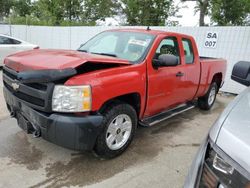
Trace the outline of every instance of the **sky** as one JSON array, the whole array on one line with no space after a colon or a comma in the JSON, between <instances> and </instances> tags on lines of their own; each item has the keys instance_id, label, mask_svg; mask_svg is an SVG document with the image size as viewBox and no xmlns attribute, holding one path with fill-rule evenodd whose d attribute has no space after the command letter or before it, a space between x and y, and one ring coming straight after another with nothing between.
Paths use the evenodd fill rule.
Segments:
<instances>
[{"instance_id":1,"label":"sky","mask_svg":"<svg viewBox=\"0 0 250 188\"><path fill-rule=\"evenodd\" d=\"M192 1L181 3L180 4L180 0L176 0L175 3L175 5L178 5L182 7L187 7L185 8L181 8L179 11L178 15L180 15L183 17L179 18L172 18L175 20L179 21L179 24L182 26L198 26L199 20L199 13L196 13L195 15L195 9L196 2L190 2Z\"/></svg>"},{"instance_id":2,"label":"sky","mask_svg":"<svg viewBox=\"0 0 250 188\"><path fill-rule=\"evenodd\" d=\"M178 15L180 15L183 17L179 18L175 18L173 19L178 20L180 25L183 26L199 26L199 12L195 13L195 9L196 3L195 1L191 1L185 2L180 3L180 0L175 0L174 2L176 6L179 5L181 7L186 7L180 9ZM205 23L210 23L210 21L209 17L205 17Z\"/></svg>"}]
</instances>

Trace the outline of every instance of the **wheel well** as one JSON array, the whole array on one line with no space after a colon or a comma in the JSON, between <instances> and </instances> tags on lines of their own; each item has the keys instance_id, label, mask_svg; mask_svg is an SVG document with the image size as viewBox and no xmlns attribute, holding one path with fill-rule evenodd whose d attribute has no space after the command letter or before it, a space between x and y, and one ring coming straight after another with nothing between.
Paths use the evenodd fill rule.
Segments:
<instances>
[{"instance_id":1,"label":"wheel well","mask_svg":"<svg viewBox=\"0 0 250 188\"><path fill-rule=\"evenodd\" d=\"M216 83L218 87L218 92L219 90L221 85L222 79L222 73L217 73L213 76L212 83L215 82L216 82Z\"/></svg>"},{"instance_id":2,"label":"wheel well","mask_svg":"<svg viewBox=\"0 0 250 188\"><path fill-rule=\"evenodd\" d=\"M101 113L109 106L114 103L116 103L123 102L131 105L136 111L138 116L139 116L140 112L141 102L141 98L139 94L137 93L129 93L131 94L127 94L116 97L109 100L105 102L102 106L99 111Z\"/></svg>"}]
</instances>

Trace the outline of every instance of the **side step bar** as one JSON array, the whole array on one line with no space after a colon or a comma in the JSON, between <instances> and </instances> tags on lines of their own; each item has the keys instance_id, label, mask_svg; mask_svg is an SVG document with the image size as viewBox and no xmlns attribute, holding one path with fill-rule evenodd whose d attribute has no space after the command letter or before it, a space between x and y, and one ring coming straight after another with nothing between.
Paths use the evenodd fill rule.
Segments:
<instances>
[{"instance_id":1,"label":"side step bar","mask_svg":"<svg viewBox=\"0 0 250 188\"><path fill-rule=\"evenodd\" d=\"M146 118L141 121L140 124L143 126L151 126L161 122L177 115L186 111L194 108L195 106L195 104L191 103L186 103L188 104L183 104L174 108L158 114L151 117Z\"/></svg>"}]
</instances>

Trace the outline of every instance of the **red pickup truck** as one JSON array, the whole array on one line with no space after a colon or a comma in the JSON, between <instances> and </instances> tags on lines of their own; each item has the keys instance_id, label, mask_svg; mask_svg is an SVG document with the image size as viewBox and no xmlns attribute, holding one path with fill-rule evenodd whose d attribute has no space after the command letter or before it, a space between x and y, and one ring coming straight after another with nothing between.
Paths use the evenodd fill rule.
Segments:
<instances>
[{"instance_id":1,"label":"red pickup truck","mask_svg":"<svg viewBox=\"0 0 250 188\"><path fill-rule=\"evenodd\" d=\"M46 50L40 49L17 53L6 58L4 62L3 72L4 94L8 108L12 116L16 118L21 128L37 137L41 136L52 143L75 150L94 150L96 154L103 158L112 158L122 153L131 143L138 125L150 126L191 108L196 104L202 109L209 110L215 101L216 95L224 80L226 68L226 61L222 59L199 57L196 43L191 36L175 33L145 29L117 29L103 32L94 37L80 47L77 51L63 50Z\"/></svg>"}]
</instances>

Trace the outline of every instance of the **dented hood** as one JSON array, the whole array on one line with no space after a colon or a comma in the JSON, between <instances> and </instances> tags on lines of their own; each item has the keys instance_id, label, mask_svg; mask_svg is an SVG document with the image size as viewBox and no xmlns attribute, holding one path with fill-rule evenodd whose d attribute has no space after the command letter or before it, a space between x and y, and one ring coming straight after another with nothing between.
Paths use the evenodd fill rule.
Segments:
<instances>
[{"instance_id":1,"label":"dented hood","mask_svg":"<svg viewBox=\"0 0 250 188\"><path fill-rule=\"evenodd\" d=\"M76 68L81 65L88 62L94 63L127 65L131 64L129 61L112 57L81 52L70 50L44 50L38 49L40 50L32 50L18 53L8 56L5 60L5 65L10 68L18 72L28 71L43 70L61 70L71 68Z\"/></svg>"}]
</instances>

